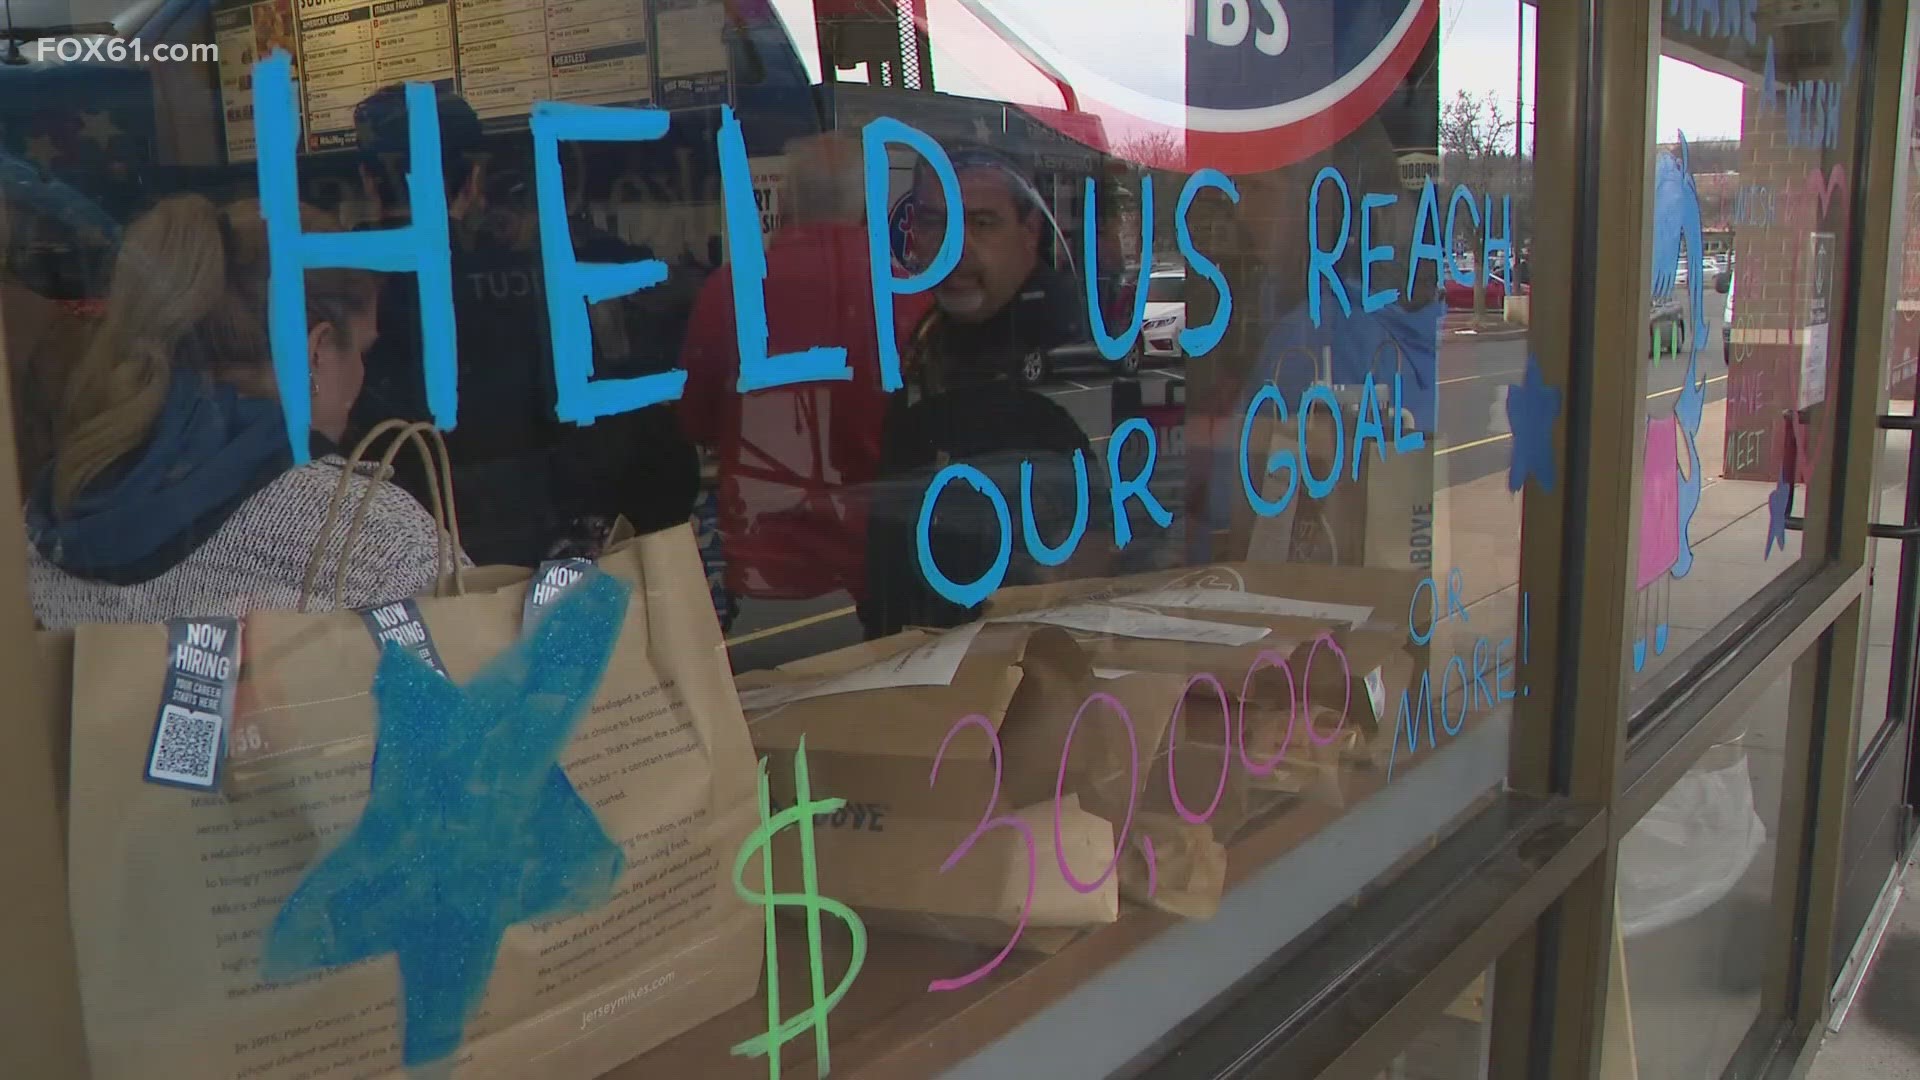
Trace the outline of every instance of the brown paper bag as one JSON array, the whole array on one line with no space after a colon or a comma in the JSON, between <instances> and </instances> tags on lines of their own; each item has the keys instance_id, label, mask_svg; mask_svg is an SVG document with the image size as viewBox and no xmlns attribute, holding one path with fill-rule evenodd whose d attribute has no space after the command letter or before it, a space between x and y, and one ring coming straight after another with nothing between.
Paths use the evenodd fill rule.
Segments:
<instances>
[{"instance_id":1,"label":"brown paper bag","mask_svg":"<svg viewBox=\"0 0 1920 1080\"><path fill-rule=\"evenodd\" d=\"M259 613L246 620L228 789L207 794L143 782L166 667L167 627L150 625L84 626L75 633L70 891L87 1034L96 1080L402 1076L402 1043L416 1018L461 1024L453 1078L592 1078L752 996L760 977L763 915L739 899L730 881L733 856L758 820L755 766L691 530L683 527L641 537L599 559L600 569L626 586L625 619L556 764L624 863L599 891L564 882L576 907L507 924L483 992L466 1012L413 998L392 949L274 983L262 980L262 954L288 898L354 838L386 754L372 760L380 717L370 690L381 657L360 614ZM461 687L522 639L525 583L489 593L414 602L449 677ZM405 940L422 921L368 893L355 904L343 893L325 938L294 940L295 954L349 955L360 938ZM455 857L484 862L481 846L526 842L541 853L580 833L575 826L477 836L474 849L421 850L393 875L407 883ZM437 898L481 919L503 900L449 877ZM540 882L540 857L516 865L524 882Z\"/></svg>"},{"instance_id":2,"label":"brown paper bag","mask_svg":"<svg viewBox=\"0 0 1920 1080\"><path fill-rule=\"evenodd\" d=\"M1265 568L1241 564L1099 582L1077 592L1057 586L997 599L993 617L1010 625L1065 625L1098 674L1150 672L1196 680L1187 693L1199 703L1219 695L1202 676L1211 675L1228 694L1236 725L1244 718L1248 751L1264 760L1286 748L1290 758L1265 787L1302 791L1286 774L1303 770L1310 780L1324 771L1315 762L1294 759L1331 738L1320 713L1332 708L1335 728L1354 727L1376 742L1383 727L1391 728L1392 708L1417 666L1405 627L1392 625L1414 590L1407 574L1390 571L1345 571L1344 583L1306 584L1307 567Z\"/></svg>"},{"instance_id":3,"label":"brown paper bag","mask_svg":"<svg viewBox=\"0 0 1920 1080\"><path fill-rule=\"evenodd\" d=\"M1214 916L1225 890L1228 867L1228 853L1209 826L1192 824L1176 814L1153 812L1136 817L1133 828L1152 841L1154 858L1149 864L1143 845L1129 845L1120 873L1122 895L1128 900L1187 918L1205 919Z\"/></svg>"},{"instance_id":4,"label":"brown paper bag","mask_svg":"<svg viewBox=\"0 0 1920 1080\"><path fill-rule=\"evenodd\" d=\"M57 809L64 815L69 804L71 729L71 702L74 635L70 629L36 632L36 652L35 656L40 684L47 689L47 725L55 760L54 780Z\"/></svg>"},{"instance_id":5,"label":"brown paper bag","mask_svg":"<svg viewBox=\"0 0 1920 1080\"><path fill-rule=\"evenodd\" d=\"M1299 469L1302 455L1315 476L1325 478L1339 468L1333 489L1320 499L1308 497L1303 478L1293 477L1293 498L1278 516L1259 517L1244 496L1235 500L1227 548L1255 564L1297 563L1408 569L1443 575L1452 562L1441 502L1445 492L1445 472L1434 437L1428 434L1421 449L1396 454L1392 446L1396 426L1386 386L1376 386L1387 436L1384 458L1370 437L1362 451L1358 479L1354 479L1354 441L1359 415L1357 401L1344 403L1342 423L1348 436L1343 454L1325 410L1312 411L1303 435L1300 418L1283 421L1264 409L1256 419L1247 445L1267 452L1253 451L1251 461L1261 461L1273 451L1290 451ZM1283 472L1259 479L1263 497L1276 501L1285 497L1290 478ZM1401 423L1411 426L1411 414L1403 414Z\"/></svg>"},{"instance_id":6,"label":"brown paper bag","mask_svg":"<svg viewBox=\"0 0 1920 1080\"><path fill-rule=\"evenodd\" d=\"M973 624L940 634L913 631L852 647L781 669L742 676L740 685L755 749L770 756L770 786L778 799L791 800L791 759L804 737L814 791L904 818L976 821L992 806L1004 811L1052 798L1066 733L1093 680L1088 663L1065 632L1051 627ZM1087 720L1074 737L1074 754L1110 759L1119 753L1108 744L1126 737L1119 722ZM993 733L962 721L978 716Z\"/></svg>"},{"instance_id":7,"label":"brown paper bag","mask_svg":"<svg viewBox=\"0 0 1920 1080\"><path fill-rule=\"evenodd\" d=\"M847 902L869 922L968 941L1005 943L1025 908L1028 929L1084 927L1114 922L1119 915L1120 873L1114 872L1087 894L1069 886L1058 866L1060 851L1083 885L1090 885L1114 860L1114 826L1082 808L1075 796L1066 796L1059 805L1059 845L1055 843L1053 799L1009 815L1025 824L1034 841L1031 879L1026 843L1016 831L1003 827L979 834L965 855L943 873L940 866L974 834L975 823L890 817L863 821L831 815L816 819L814 842L819 893ZM780 891L795 892L803 889L798 835L781 837L776 843L775 882ZM1052 946L1056 938L1037 934L1034 943L1023 942L1019 944Z\"/></svg>"}]
</instances>

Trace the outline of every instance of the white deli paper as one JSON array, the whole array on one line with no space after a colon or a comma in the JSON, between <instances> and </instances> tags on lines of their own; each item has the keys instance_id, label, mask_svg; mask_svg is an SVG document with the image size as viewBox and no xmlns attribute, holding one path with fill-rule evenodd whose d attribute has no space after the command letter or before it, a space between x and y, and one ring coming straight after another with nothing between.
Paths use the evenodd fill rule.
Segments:
<instances>
[{"instance_id":1,"label":"white deli paper","mask_svg":"<svg viewBox=\"0 0 1920 1080\"><path fill-rule=\"evenodd\" d=\"M818 680L741 690L738 697L743 711L754 712L815 698L882 688L950 685L961 663L984 624L973 623L941 635L922 645L856 670Z\"/></svg>"},{"instance_id":2,"label":"white deli paper","mask_svg":"<svg viewBox=\"0 0 1920 1080\"><path fill-rule=\"evenodd\" d=\"M1242 646L1260 641L1271 633L1270 628L1252 627L1167 616L1109 603L1080 603L997 618L994 622L1022 622L1056 626L1087 633L1155 640L1166 640L1215 645Z\"/></svg>"},{"instance_id":3,"label":"white deli paper","mask_svg":"<svg viewBox=\"0 0 1920 1080\"><path fill-rule=\"evenodd\" d=\"M1305 618L1348 623L1350 628L1358 628L1372 616L1373 608L1366 606L1315 602L1228 589L1187 587L1163 589L1116 598L1117 602L1160 608L1202 610L1283 617Z\"/></svg>"}]
</instances>

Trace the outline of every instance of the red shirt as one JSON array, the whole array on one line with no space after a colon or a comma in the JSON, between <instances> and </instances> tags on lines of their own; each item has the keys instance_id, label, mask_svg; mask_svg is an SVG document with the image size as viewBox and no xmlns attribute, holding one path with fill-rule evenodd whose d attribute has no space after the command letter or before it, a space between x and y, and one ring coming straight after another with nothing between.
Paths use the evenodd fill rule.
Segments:
<instances>
[{"instance_id":1,"label":"red shirt","mask_svg":"<svg viewBox=\"0 0 1920 1080\"><path fill-rule=\"evenodd\" d=\"M739 365L730 266L711 274L696 300L680 363L689 376L680 407L684 430L719 456L719 516L725 547L728 586L737 596L802 600L844 589L857 598L863 594L866 535L865 487L876 477L887 396L880 385L866 230L857 224L805 224L786 227L768 243L765 292L770 356L821 346L846 348L852 381L792 385L741 395L736 389ZM895 300L895 331L901 346L931 304L924 294Z\"/></svg>"}]
</instances>

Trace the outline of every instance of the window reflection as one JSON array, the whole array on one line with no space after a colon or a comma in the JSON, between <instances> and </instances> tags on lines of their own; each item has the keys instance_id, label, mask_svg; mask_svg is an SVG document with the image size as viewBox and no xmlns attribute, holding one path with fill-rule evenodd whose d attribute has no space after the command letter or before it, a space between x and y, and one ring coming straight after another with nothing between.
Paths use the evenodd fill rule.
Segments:
<instances>
[{"instance_id":1,"label":"window reflection","mask_svg":"<svg viewBox=\"0 0 1920 1080\"><path fill-rule=\"evenodd\" d=\"M919 1039L968 994L1020 993L1022 975L1076 949L1092 970L1161 933L1238 933L1233 896L1294 896L1290 882L1338 879L1340 895L1301 900L1261 940L1269 953L1498 789L1514 703L1551 673L1518 587L1521 506L1540 487L1512 462L1524 439L1551 454L1551 417L1512 420L1531 354L1532 157L1509 72L1532 78L1522 16L1506 3L1035 4L1024 0L454 1L443 14L348 31L406 14L343 1L317 13L221 1L223 58L198 91L205 127L176 101L149 103L163 134L114 146L107 167L6 172L9 352L23 477L33 495L35 608L48 628L210 611L256 616L305 601L309 533L327 506L271 500L390 421L431 421L436 299L393 265L306 275L315 465L288 469L252 80L260 50L291 40L301 129L296 181L309 231L352 243L416 220L423 193L444 195L458 420L446 433L448 477L408 453L367 474L382 560L348 574L337 603L375 605L432 590L455 525L478 599L626 537L692 528L703 574L695 605L649 621L659 649L677 648L709 598L729 646L702 649L737 694L700 705L747 731L768 762L768 815L797 801L803 744L815 797L846 800L816 823L819 879L805 888L845 901L870 930L866 967L831 1022L855 1059L893 1029ZM840 931L820 943L727 890L739 842L668 848L717 884L699 898L770 941L790 1018L814 963L838 980L854 966ZM644 408L564 422L566 253L616 287L584 301L594 391L684 372L684 386ZM766 1030L767 1000L737 1000L673 1022L687 1031L632 1067L665 1075L758 1075L766 1061L727 1052ZM537 104L659 107L667 131L658 138L562 140L553 170L531 132ZM641 972L585 1011L667 1039ZM151 580L95 556L187 516ZM1031 882L1011 825L942 870L982 814L1020 822L1037 838ZM415 157L415 118L396 79L429 81L439 154ZM269 433L271 467L227 484L236 428ZM89 429L126 391L157 419L99 444ZM246 557L201 575L206 536L273 512L269 528L226 538ZM1186 972L1191 1009L1243 974L1217 962ZM214 416L191 455L168 458L170 422ZM392 39L444 16L457 32L400 53ZM182 461L211 487L169 504ZM796 870L784 835L769 859L776 885Z\"/></svg>"}]
</instances>

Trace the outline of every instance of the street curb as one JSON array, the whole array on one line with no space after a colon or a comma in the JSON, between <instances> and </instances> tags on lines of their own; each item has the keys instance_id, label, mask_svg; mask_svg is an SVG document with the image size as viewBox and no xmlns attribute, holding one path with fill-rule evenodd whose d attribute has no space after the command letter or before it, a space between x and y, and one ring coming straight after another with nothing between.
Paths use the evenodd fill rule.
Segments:
<instances>
[{"instance_id":1,"label":"street curb","mask_svg":"<svg viewBox=\"0 0 1920 1080\"><path fill-rule=\"evenodd\" d=\"M1459 328L1446 330L1447 336L1471 336L1485 340L1507 340L1525 337L1529 332L1527 328L1494 330L1471 332L1471 328Z\"/></svg>"}]
</instances>

